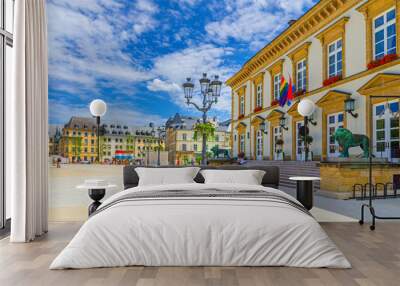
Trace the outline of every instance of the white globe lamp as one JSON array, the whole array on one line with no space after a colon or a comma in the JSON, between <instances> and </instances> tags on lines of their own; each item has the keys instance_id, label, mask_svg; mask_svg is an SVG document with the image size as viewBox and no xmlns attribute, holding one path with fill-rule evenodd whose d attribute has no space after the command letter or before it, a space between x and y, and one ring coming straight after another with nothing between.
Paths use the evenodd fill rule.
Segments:
<instances>
[{"instance_id":1,"label":"white globe lamp","mask_svg":"<svg viewBox=\"0 0 400 286\"><path fill-rule=\"evenodd\" d=\"M107 106L105 102L103 100L99 99L94 99L90 104L90 112L96 119L97 129L96 127L97 139L97 162L100 162L100 117L104 116L107 110Z\"/></svg>"},{"instance_id":2,"label":"white globe lamp","mask_svg":"<svg viewBox=\"0 0 400 286\"><path fill-rule=\"evenodd\" d=\"M309 117L314 113L315 109L315 103L309 99L304 99L302 100L301 100L297 107L298 111L298 113L304 117Z\"/></svg>"},{"instance_id":3,"label":"white globe lamp","mask_svg":"<svg viewBox=\"0 0 400 286\"><path fill-rule=\"evenodd\" d=\"M95 117L100 117L104 116L107 110L107 106L105 102L103 100L99 99L94 99L90 104L90 110L91 114Z\"/></svg>"}]
</instances>

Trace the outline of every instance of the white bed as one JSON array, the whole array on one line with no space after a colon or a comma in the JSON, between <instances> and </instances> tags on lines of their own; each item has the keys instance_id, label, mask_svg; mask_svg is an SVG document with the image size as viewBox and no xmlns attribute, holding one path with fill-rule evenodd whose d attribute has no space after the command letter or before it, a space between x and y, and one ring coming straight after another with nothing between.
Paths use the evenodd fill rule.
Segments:
<instances>
[{"instance_id":1,"label":"white bed","mask_svg":"<svg viewBox=\"0 0 400 286\"><path fill-rule=\"evenodd\" d=\"M116 194L105 201L99 209L98 213L88 219L70 243L51 264L50 269L108 267L135 265L156 266L277 266L351 268L350 264L313 217L298 208L278 200L266 200L262 198L230 197L194 197L186 196L121 200L122 196L126 197L147 191L159 192L176 190L195 192L208 192L211 188L220 191L264 191L297 202L294 198L276 189L252 185L226 184L203 184L194 183L160 186L146 186L132 188Z\"/></svg>"}]
</instances>

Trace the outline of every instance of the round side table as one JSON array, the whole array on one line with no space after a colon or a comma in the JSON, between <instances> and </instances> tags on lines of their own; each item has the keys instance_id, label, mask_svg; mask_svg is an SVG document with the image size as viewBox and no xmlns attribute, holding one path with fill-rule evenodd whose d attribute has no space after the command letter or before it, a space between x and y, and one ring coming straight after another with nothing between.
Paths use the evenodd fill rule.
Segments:
<instances>
[{"instance_id":1,"label":"round side table","mask_svg":"<svg viewBox=\"0 0 400 286\"><path fill-rule=\"evenodd\" d=\"M109 188L116 187L116 185L109 184L105 182L98 183L98 182L94 183L85 181L85 183L76 187L79 189L87 189L89 197L93 200L93 203L89 205L88 209L88 213L89 217L93 212L95 212L97 209L101 204L100 200L103 199L106 193L106 189Z\"/></svg>"},{"instance_id":2,"label":"round side table","mask_svg":"<svg viewBox=\"0 0 400 286\"><path fill-rule=\"evenodd\" d=\"M307 210L311 210L313 206L313 181L316 181L321 179L318 177L296 176L298 177L289 177L289 180L296 181L297 185L296 192L296 198Z\"/></svg>"}]
</instances>

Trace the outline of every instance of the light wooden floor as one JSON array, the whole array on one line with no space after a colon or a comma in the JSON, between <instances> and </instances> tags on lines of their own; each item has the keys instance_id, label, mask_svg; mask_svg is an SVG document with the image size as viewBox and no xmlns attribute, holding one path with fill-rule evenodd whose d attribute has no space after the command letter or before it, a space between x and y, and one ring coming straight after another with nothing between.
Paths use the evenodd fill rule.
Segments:
<instances>
[{"instance_id":1,"label":"light wooden floor","mask_svg":"<svg viewBox=\"0 0 400 286\"><path fill-rule=\"evenodd\" d=\"M39 240L29 244L9 244L7 239L0 241L0 286L7 286L27 285L31 286L38 285L72 286L79 285L124 285L149 286L158 285L174 286L187 285L222 285L231 286L240 285L244 286L279 285L295 286L300 285L380 285L385 286L400 285L400 224L393 222L379 222L375 232L371 232L366 225L360 226L356 223L322 223L324 228L353 265L353 269L348 270L330 269L303 269L279 267L169 267L134 267L102 269L50 271L48 267L53 259L72 237L79 227L80 223L52 223L49 234Z\"/></svg>"}]
</instances>

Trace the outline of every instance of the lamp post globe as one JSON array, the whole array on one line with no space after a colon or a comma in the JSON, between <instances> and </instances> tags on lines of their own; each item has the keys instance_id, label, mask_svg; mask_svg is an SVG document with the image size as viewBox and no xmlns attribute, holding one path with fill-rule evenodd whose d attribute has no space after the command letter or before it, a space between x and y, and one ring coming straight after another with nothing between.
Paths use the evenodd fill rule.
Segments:
<instances>
[{"instance_id":1,"label":"lamp post globe","mask_svg":"<svg viewBox=\"0 0 400 286\"><path fill-rule=\"evenodd\" d=\"M100 99L96 99L91 102L89 107L90 111L90 112L96 119L97 129L96 127L97 143L97 162L100 163L100 117L104 116L107 110L107 106L105 102Z\"/></svg>"},{"instance_id":2,"label":"lamp post globe","mask_svg":"<svg viewBox=\"0 0 400 286\"><path fill-rule=\"evenodd\" d=\"M94 99L90 104L90 110L91 114L95 117L100 117L104 116L107 110L107 106L105 102L103 100L99 99Z\"/></svg>"},{"instance_id":3,"label":"lamp post globe","mask_svg":"<svg viewBox=\"0 0 400 286\"><path fill-rule=\"evenodd\" d=\"M315 103L309 99L304 99L302 100L301 100L297 107L299 114L303 116L304 117L309 117L314 113L315 109Z\"/></svg>"},{"instance_id":4,"label":"lamp post globe","mask_svg":"<svg viewBox=\"0 0 400 286\"><path fill-rule=\"evenodd\" d=\"M303 135L304 139L305 157L305 161L308 161L309 146L308 141L308 118L313 115L313 114L315 110L315 103L309 99L304 99L299 102L297 109L299 114L303 116L304 118L304 130L305 130Z\"/></svg>"}]
</instances>

